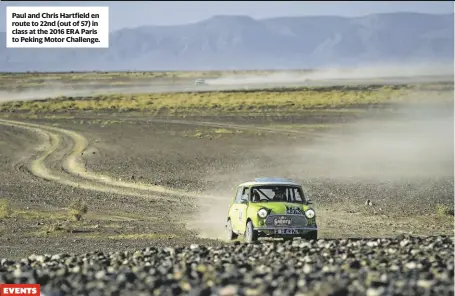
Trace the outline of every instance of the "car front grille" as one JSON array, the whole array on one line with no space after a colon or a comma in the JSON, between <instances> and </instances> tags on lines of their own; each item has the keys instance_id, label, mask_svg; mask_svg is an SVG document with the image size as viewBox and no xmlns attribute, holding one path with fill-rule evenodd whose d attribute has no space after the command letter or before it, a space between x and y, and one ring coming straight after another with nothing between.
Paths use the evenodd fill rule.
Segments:
<instances>
[{"instance_id":1,"label":"car front grille","mask_svg":"<svg viewBox=\"0 0 455 296\"><path fill-rule=\"evenodd\" d=\"M267 217L265 221L265 225L268 227L282 227L286 228L300 227L304 227L308 225L308 221L306 217L303 215L278 215L272 214Z\"/></svg>"}]
</instances>

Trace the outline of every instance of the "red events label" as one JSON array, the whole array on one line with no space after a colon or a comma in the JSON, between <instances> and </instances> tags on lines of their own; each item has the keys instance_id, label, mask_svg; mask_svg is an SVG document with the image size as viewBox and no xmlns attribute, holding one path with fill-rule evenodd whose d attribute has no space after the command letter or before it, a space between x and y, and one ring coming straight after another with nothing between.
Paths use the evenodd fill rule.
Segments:
<instances>
[{"instance_id":1,"label":"red events label","mask_svg":"<svg viewBox=\"0 0 455 296\"><path fill-rule=\"evenodd\" d=\"M40 285L38 284L0 284L0 296L24 295L30 295L39 296L40 294Z\"/></svg>"}]
</instances>

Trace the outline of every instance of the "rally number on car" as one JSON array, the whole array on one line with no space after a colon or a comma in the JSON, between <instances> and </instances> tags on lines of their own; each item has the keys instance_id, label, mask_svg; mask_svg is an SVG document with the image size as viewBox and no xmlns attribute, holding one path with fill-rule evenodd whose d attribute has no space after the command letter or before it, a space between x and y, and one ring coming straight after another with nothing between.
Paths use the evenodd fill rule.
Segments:
<instances>
[{"instance_id":1,"label":"rally number on car","mask_svg":"<svg viewBox=\"0 0 455 296\"><path fill-rule=\"evenodd\" d=\"M286 206L286 214L301 215L303 214L303 211L298 207L296 207Z\"/></svg>"},{"instance_id":2,"label":"rally number on car","mask_svg":"<svg viewBox=\"0 0 455 296\"><path fill-rule=\"evenodd\" d=\"M239 221L242 222L243 212L244 211L240 210L238 211L239 215Z\"/></svg>"}]
</instances>

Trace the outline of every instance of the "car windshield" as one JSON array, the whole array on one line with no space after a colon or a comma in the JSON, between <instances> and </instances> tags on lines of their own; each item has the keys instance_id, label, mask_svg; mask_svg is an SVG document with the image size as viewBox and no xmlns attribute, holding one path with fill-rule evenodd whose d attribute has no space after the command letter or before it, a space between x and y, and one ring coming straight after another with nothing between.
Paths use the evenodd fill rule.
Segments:
<instances>
[{"instance_id":1,"label":"car windshield","mask_svg":"<svg viewBox=\"0 0 455 296\"><path fill-rule=\"evenodd\" d=\"M305 201L304 195L302 190L300 186L278 185L265 185L261 186L256 186L252 188L251 193L251 202L269 202L276 201L296 203L304 203Z\"/></svg>"}]
</instances>

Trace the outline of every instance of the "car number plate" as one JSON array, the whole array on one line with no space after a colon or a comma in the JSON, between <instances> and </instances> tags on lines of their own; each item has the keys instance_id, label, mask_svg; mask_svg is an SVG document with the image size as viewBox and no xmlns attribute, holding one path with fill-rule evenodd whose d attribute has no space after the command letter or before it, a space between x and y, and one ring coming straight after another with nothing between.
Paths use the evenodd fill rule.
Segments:
<instances>
[{"instance_id":1,"label":"car number plate","mask_svg":"<svg viewBox=\"0 0 455 296\"><path fill-rule=\"evenodd\" d=\"M277 229L273 232L276 234L298 234L298 230L292 229Z\"/></svg>"}]
</instances>

